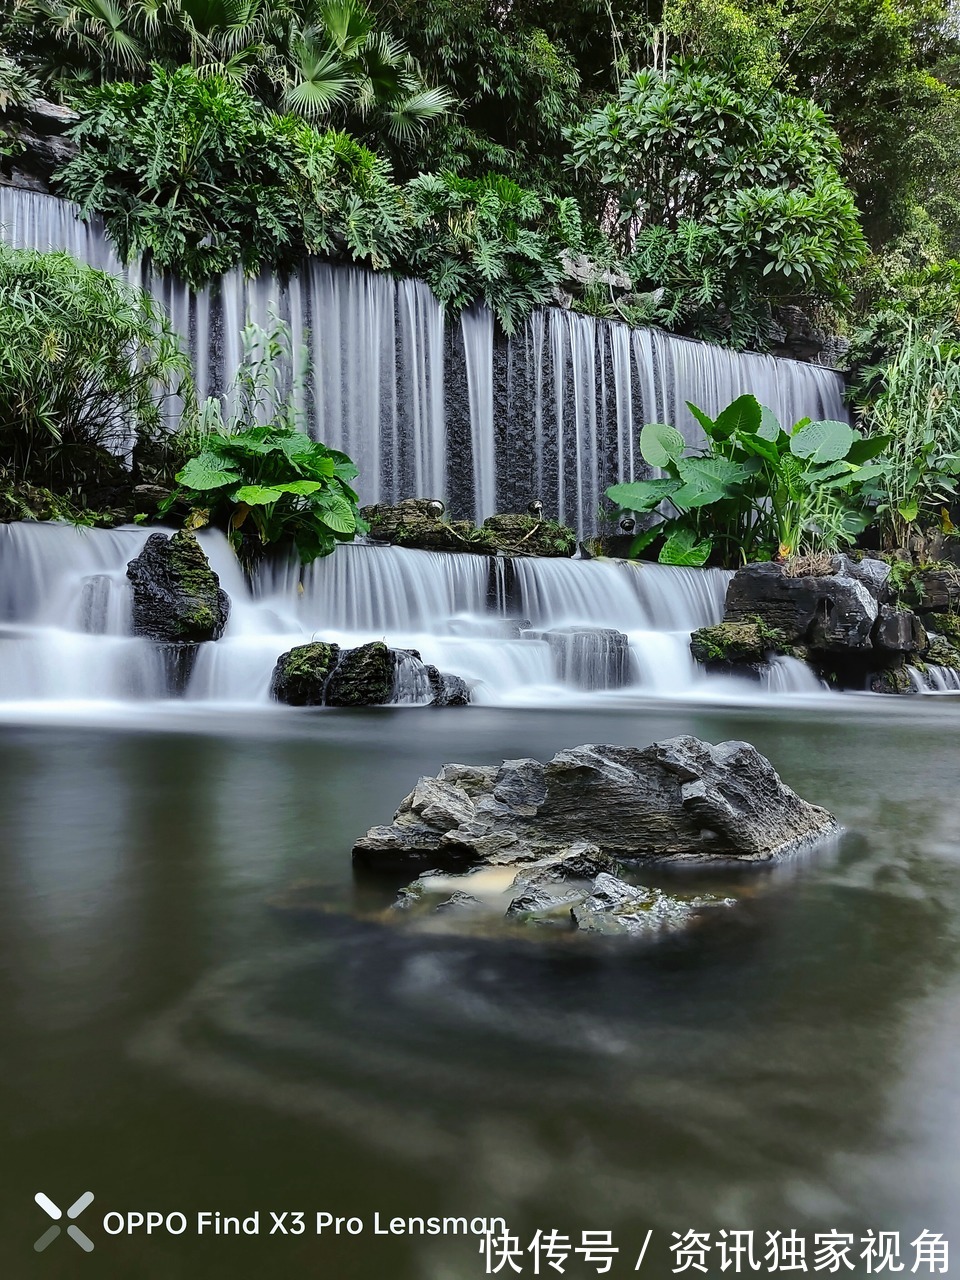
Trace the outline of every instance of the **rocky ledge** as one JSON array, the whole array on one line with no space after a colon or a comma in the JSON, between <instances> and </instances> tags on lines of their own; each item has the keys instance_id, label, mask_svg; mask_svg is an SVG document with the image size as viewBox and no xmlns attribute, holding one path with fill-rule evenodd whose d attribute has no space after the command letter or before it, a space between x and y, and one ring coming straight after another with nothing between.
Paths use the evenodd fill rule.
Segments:
<instances>
[{"instance_id":1,"label":"rocky ledge","mask_svg":"<svg viewBox=\"0 0 960 1280\"><path fill-rule=\"evenodd\" d=\"M783 784L772 765L750 744L733 741L714 745L683 735L644 748L586 745L560 752L546 765L532 759L507 760L498 766L445 765L436 778L422 778L401 804L391 825L371 828L353 847L357 864L383 868L423 865L471 866L542 862L580 843L602 858L631 861L769 861L837 828L829 812L808 803Z\"/></svg>"},{"instance_id":2,"label":"rocky ledge","mask_svg":"<svg viewBox=\"0 0 960 1280\"><path fill-rule=\"evenodd\" d=\"M564 558L572 556L578 547L574 531L554 521L532 514L506 514L490 516L480 527L467 520L449 521L444 518L444 504L438 500L411 498L394 505L381 504L363 509L362 514L370 526L370 536L375 540L415 549L491 555L496 554Z\"/></svg>"},{"instance_id":3,"label":"rocky ledge","mask_svg":"<svg viewBox=\"0 0 960 1280\"><path fill-rule=\"evenodd\" d=\"M910 672L921 678L930 666L960 670L960 572L953 566L915 564L863 556L858 559L842 555L801 557L785 563L766 562L744 566L732 577L727 592L723 622L692 633L692 655L707 668L745 672L757 671L776 654L805 660L829 683L842 687L894 693L913 691L917 686Z\"/></svg>"}]
</instances>

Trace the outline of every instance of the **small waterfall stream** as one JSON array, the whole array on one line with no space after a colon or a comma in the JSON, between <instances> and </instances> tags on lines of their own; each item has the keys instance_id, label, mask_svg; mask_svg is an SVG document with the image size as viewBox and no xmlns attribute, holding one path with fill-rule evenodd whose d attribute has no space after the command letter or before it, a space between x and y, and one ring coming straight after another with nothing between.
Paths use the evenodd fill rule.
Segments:
<instances>
[{"instance_id":1,"label":"small waterfall stream","mask_svg":"<svg viewBox=\"0 0 960 1280\"><path fill-rule=\"evenodd\" d=\"M136 263L123 267L98 220L79 222L74 205L47 195L0 186L0 238L18 247L61 250L148 289L161 301L192 354L200 395L226 392L241 361L240 333L248 317L264 324L271 308L290 323L295 343L307 345L312 371L303 395L311 431L329 445L347 452L359 464L361 500L368 503L417 496L441 498L453 515L481 519L497 511L524 511L534 497L543 500L546 513L588 534L595 531L605 487L646 474L636 446L640 426L646 421L671 421L695 444L701 438L687 400L714 414L738 395L751 391L788 422L807 417L846 418L840 374L806 364L732 351L551 307L533 314L510 340L496 332L491 312L477 306L451 324L425 283L311 259L289 280L267 275L249 279L234 270L195 295L183 283Z\"/></svg>"},{"instance_id":2,"label":"small waterfall stream","mask_svg":"<svg viewBox=\"0 0 960 1280\"><path fill-rule=\"evenodd\" d=\"M421 653L424 661L467 680L477 704L551 705L563 700L648 696L755 697L764 689L746 681L703 674L689 655L689 632L721 618L728 574L720 570L695 570L613 561L508 559L407 550L369 544L346 545L304 570L292 563L264 567L250 587L222 534L206 531L200 539L232 602L229 623L221 641L201 645L184 696L187 701L239 705L268 702L271 673L279 655L295 645L322 638L349 648L376 639ZM149 531L134 527L115 530L77 529L66 524L0 524L0 704L150 701L171 697L170 651L130 635L132 597L125 566L141 549ZM816 691L818 683L803 665L785 660L772 665L767 682L771 693ZM430 694L411 667L402 695L404 701L425 702Z\"/></svg>"}]
</instances>

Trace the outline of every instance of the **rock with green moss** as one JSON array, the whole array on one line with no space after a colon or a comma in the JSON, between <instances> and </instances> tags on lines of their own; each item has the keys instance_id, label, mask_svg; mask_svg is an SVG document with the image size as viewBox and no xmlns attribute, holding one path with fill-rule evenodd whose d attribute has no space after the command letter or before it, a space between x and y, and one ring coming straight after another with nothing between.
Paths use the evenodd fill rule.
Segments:
<instances>
[{"instance_id":1,"label":"rock with green moss","mask_svg":"<svg viewBox=\"0 0 960 1280\"><path fill-rule=\"evenodd\" d=\"M929 630L944 638L954 645L960 646L960 614L954 613L933 613L927 616L926 621Z\"/></svg>"},{"instance_id":2,"label":"rock with green moss","mask_svg":"<svg viewBox=\"0 0 960 1280\"><path fill-rule=\"evenodd\" d=\"M929 636L925 661L929 664L960 671L960 648L944 636L939 634Z\"/></svg>"},{"instance_id":3,"label":"rock with green moss","mask_svg":"<svg viewBox=\"0 0 960 1280\"><path fill-rule=\"evenodd\" d=\"M508 554L518 554L554 558L569 558L577 549L577 536L573 530L552 520L544 520L528 514L502 514L489 517L484 523L483 529L492 539L498 550Z\"/></svg>"},{"instance_id":4,"label":"rock with green moss","mask_svg":"<svg viewBox=\"0 0 960 1280\"><path fill-rule=\"evenodd\" d=\"M783 652L784 638L781 632L767 626L760 619L753 621L725 622L693 631L690 644L692 654L697 661L708 666L714 665L753 664L765 662L771 651Z\"/></svg>"},{"instance_id":5,"label":"rock with green moss","mask_svg":"<svg viewBox=\"0 0 960 1280\"><path fill-rule=\"evenodd\" d=\"M339 657L339 646L322 642L315 642L296 647L280 656L274 669L271 684L271 694L275 700L294 706L323 706L326 685Z\"/></svg>"},{"instance_id":6,"label":"rock with green moss","mask_svg":"<svg viewBox=\"0 0 960 1280\"><path fill-rule=\"evenodd\" d=\"M141 552L127 567L127 575L133 585L133 630L136 635L157 641L182 644L218 640L223 633L229 614L230 602L193 532L182 530L171 537L159 532L148 537Z\"/></svg>"},{"instance_id":7,"label":"rock with green moss","mask_svg":"<svg viewBox=\"0 0 960 1280\"><path fill-rule=\"evenodd\" d=\"M870 691L886 694L907 694L916 692L916 688L905 666L896 666L876 673L869 678Z\"/></svg>"},{"instance_id":8,"label":"rock with green moss","mask_svg":"<svg viewBox=\"0 0 960 1280\"><path fill-rule=\"evenodd\" d=\"M343 651L327 685L326 692L326 705L337 707L355 707L379 705L390 702L393 697L397 659L394 651L381 641L374 641L354 649Z\"/></svg>"}]
</instances>

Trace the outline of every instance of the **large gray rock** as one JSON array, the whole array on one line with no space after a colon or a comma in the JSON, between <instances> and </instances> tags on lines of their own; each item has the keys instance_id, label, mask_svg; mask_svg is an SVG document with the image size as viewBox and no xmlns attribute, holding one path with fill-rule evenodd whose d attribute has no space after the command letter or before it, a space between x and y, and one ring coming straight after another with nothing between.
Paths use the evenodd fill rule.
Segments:
<instances>
[{"instance_id":1,"label":"large gray rock","mask_svg":"<svg viewBox=\"0 0 960 1280\"><path fill-rule=\"evenodd\" d=\"M806 644L825 653L872 648L871 634L878 615L881 583L867 573L854 575L846 558L837 557L829 566L832 572L796 576L786 573L781 565L771 562L747 565L736 573L728 586L724 619L727 623L750 623L759 620L769 629L779 631L784 645Z\"/></svg>"},{"instance_id":2,"label":"large gray rock","mask_svg":"<svg viewBox=\"0 0 960 1280\"><path fill-rule=\"evenodd\" d=\"M595 847L599 854L618 859L771 859L837 827L830 813L804 801L782 783L771 764L749 744L731 741L714 746L685 735L644 748L587 745L559 753L546 766L531 760L507 761L495 772L448 764L436 779L424 779L402 803L391 825L371 828L354 846L355 860L375 866L411 865L426 860L459 864L532 862L553 856L578 841ZM470 790L459 782L470 778Z\"/></svg>"},{"instance_id":3,"label":"large gray rock","mask_svg":"<svg viewBox=\"0 0 960 1280\"><path fill-rule=\"evenodd\" d=\"M217 640L222 635L229 615L230 603L193 532L182 530L170 537L157 531L148 538L141 552L127 567L127 575L133 586L133 630L136 635L158 641L182 644Z\"/></svg>"}]
</instances>

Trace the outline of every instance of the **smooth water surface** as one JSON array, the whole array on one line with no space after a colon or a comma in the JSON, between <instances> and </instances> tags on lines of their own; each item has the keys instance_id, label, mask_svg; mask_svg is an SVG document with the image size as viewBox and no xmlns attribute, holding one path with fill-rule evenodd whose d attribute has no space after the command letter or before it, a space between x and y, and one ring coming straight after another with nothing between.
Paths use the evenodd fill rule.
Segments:
<instances>
[{"instance_id":1,"label":"smooth water surface","mask_svg":"<svg viewBox=\"0 0 960 1280\"><path fill-rule=\"evenodd\" d=\"M328 1276L375 1280L455 1280L484 1274L475 1238L375 1238L371 1216L502 1215L526 1241L537 1230L611 1229L622 1251L610 1274L629 1275L648 1227L656 1228L646 1275L670 1275L669 1232L693 1229L901 1230L909 1241L924 1227L950 1234L959 1224L956 1059L960 1034L960 794L954 750L960 705L937 699L841 701L834 710L697 709L653 703L612 710L392 709L362 713L217 714L195 708L105 728L7 724L0 731L0 1016L3 1134L0 1267L4 1276L187 1278ZM450 760L493 761L592 741L641 744L679 732L752 740L805 797L833 808L849 830L836 847L740 882L741 907L689 939L651 950L567 941L542 944L405 933L379 919L393 886L354 879L349 846L372 823L385 820L416 778ZM107 1238L96 1217L110 1209L237 1213L326 1210L367 1220L356 1238ZM89 1257L63 1237L40 1257L31 1248L46 1224L32 1197L41 1188L62 1206L91 1189L97 1204L82 1218L98 1248ZM324 909L298 914L279 908L301 881ZM596 1275L577 1258L566 1273Z\"/></svg>"}]
</instances>

